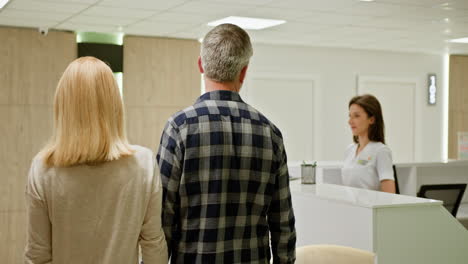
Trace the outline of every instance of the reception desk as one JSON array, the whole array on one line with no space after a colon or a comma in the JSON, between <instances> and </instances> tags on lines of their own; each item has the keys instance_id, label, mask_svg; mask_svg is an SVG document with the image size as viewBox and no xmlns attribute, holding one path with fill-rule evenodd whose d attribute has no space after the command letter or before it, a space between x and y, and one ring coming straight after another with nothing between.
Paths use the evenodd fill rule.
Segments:
<instances>
[{"instance_id":1,"label":"reception desk","mask_svg":"<svg viewBox=\"0 0 468 264\"><path fill-rule=\"evenodd\" d=\"M421 186L421 185L438 184L468 183L468 161L449 161L445 162L433 162L411 163L395 163L399 183L400 193L404 195L412 196L416 196ZM341 170L343 163L338 161L317 161L316 182L341 185ZM461 209L457 215L460 221L464 221L468 229L468 191L466 191L462 200ZM288 165L291 175L295 177L300 177L300 162L290 162Z\"/></svg>"},{"instance_id":2,"label":"reception desk","mask_svg":"<svg viewBox=\"0 0 468 264\"><path fill-rule=\"evenodd\" d=\"M468 161L451 161L447 162L439 162L417 163L400 163L396 165L397 174L401 193L408 195L415 196L419 190L421 185L430 184L439 184L462 183L468 183ZM468 203L468 196L466 191L461 203Z\"/></svg>"},{"instance_id":3,"label":"reception desk","mask_svg":"<svg viewBox=\"0 0 468 264\"><path fill-rule=\"evenodd\" d=\"M468 231L444 209L440 201L425 199L402 195L397 195L330 184L302 185L298 179L290 182L294 209L296 218L297 240L297 246L316 244L332 244L348 246L367 250L376 253L379 264L395 264L438 263L463 264L468 263Z\"/></svg>"}]
</instances>

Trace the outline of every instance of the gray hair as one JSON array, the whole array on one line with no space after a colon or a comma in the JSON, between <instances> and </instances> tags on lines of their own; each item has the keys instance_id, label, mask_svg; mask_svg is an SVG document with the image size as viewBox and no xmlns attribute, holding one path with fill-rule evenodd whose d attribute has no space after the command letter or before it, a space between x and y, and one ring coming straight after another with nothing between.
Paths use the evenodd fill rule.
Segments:
<instances>
[{"instance_id":1,"label":"gray hair","mask_svg":"<svg viewBox=\"0 0 468 264\"><path fill-rule=\"evenodd\" d=\"M231 82L236 79L243 68L248 65L250 59L253 54L253 51L249 35L241 28L232 24L222 24L217 26L207 33L201 45L201 58L205 76L210 79L219 82Z\"/></svg>"}]
</instances>

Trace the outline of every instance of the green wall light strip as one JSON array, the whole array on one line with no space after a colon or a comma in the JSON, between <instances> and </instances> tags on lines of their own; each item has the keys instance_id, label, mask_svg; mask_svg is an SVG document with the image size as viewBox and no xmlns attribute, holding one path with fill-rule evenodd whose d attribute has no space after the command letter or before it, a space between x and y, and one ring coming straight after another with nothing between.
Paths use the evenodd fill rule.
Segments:
<instances>
[{"instance_id":1,"label":"green wall light strip","mask_svg":"<svg viewBox=\"0 0 468 264\"><path fill-rule=\"evenodd\" d=\"M76 39L77 43L97 43L108 44L123 45L123 41L124 33L108 33L86 32L76 32Z\"/></svg>"}]
</instances>

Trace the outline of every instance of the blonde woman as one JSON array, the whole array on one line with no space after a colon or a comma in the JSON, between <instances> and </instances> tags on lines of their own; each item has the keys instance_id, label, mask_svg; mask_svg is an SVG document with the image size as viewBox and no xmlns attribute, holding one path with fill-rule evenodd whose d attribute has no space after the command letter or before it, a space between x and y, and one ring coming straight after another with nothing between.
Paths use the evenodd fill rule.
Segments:
<instances>
[{"instance_id":1,"label":"blonde woman","mask_svg":"<svg viewBox=\"0 0 468 264\"><path fill-rule=\"evenodd\" d=\"M28 238L25 253L25 263L41 263L134 264L138 262L138 248L141 247L142 257L145 264L167 263L167 249L164 234L161 227L161 187L159 175L155 169L155 160L152 152L140 146L129 145L125 132L123 103L111 70L104 62L92 57L82 57L72 62L65 71L58 84L55 96L54 109L55 126L53 135L48 145L33 160L29 174L26 193L28 212Z\"/></svg>"}]
</instances>

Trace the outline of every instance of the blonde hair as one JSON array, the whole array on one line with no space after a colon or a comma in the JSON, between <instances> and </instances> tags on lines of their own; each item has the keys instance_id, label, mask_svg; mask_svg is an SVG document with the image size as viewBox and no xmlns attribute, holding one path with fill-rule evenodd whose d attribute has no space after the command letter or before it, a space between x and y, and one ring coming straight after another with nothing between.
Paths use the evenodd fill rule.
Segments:
<instances>
[{"instance_id":1,"label":"blonde hair","mask_svg":"<svg viewBox=\"0 0 468 264\"><path fill-rule=\"evenodd\" d=\"M44 163L50 167L63 167L81 164L95 164L118 159L123 156L130 155L134 152L131 148L126 137L123 103L118 87L111 70L105 63L95 57L82 57L73 61L66 69L57 86L54 102L54 133L49 143L41 152L44 156Z\"/></svg>"}]
</instances>

